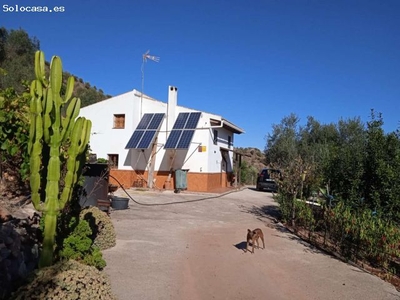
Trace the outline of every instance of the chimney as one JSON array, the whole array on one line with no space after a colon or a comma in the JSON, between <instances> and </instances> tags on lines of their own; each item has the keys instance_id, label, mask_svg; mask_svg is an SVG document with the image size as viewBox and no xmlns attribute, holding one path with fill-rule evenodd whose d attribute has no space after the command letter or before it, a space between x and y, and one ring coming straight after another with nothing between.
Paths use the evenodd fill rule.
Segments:
<instances>
[{"instance_id":1,"label":"chimney","mask_svg":"<svg viewBox=\"0 0 400 300\"><path fill-rule=\"evenodd\" d=\"M177 98L177 94L178 90L177 87L169 86L168 96L167 113L167 126L168 136L170 131L171 131L175 121L176 115Z\"/></svg>"}]
</instances>

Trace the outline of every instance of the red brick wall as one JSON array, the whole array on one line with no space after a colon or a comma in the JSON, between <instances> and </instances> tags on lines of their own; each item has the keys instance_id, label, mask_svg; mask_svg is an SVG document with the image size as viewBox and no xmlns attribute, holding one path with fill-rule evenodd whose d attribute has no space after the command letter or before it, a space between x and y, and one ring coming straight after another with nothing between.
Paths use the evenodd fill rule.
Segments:
<instances>
[{"instance_id":1,"label":"red brick wall","mask_svg":"<svg viewBox=\"0 0 400 300\"><path fill-rule=\"evenodd\" d=\"M133 187L136 180L147 179L147 174L146 177L143 171L124 170L112 169L111 169L110 173L111 177L110 176L109 182L112 184L117 184L117 182L113 177L114 177L122 184L124 188L128 188Z\"/></svg>"}]
</instances>

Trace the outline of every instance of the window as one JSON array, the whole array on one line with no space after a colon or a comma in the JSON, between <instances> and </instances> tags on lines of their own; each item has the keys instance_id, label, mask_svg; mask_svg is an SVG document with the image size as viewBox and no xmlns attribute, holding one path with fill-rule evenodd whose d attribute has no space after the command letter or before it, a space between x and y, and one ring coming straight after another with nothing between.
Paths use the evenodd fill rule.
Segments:
<instances>
[{"instance_id":1,"label":"window","mask_svg":"<svg viewBox=\"0 0 400 300\"><path fill-rule=\"evenodd\" d=\"M110 167L112 169L117 169L118 167L119 155L117 154L108 154L108 158Z\"/></svg>"},{"instance_id":2,"label":"window","mask_svg":"<svg viewBox=\"0 0 400 300\"><path fill-rule=\"evenodd\" d=\"M215 146L217 144L218 140L218 131L216 130L214 130L214 141L213 139Z\"/></svg>"},{"instance_id":3,"label":"window","mask_svg":"<svg viewBox=\"0 0 400 300\"><path fill-rule=\"evenodd\" d=\"M125 128L125 114L114 114L114 121L113 128L116 129L121 129Z\"/></svg>"},{"instance_id":4,"label":"window","mask_svg":"<svg viewBox=\"0 0 400 300\"><path fill-rule=\"evenodd\" d=\"M228 136L228 147L229 149L232 145L232 137L230 136Z\"/></svg>"}]
</instances>

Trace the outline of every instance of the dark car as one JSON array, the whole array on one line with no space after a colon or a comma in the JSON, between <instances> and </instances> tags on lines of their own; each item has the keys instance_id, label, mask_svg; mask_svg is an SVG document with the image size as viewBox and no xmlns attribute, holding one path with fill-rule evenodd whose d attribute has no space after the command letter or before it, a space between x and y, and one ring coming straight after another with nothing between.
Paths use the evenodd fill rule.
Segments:
<instances>
[{"instance_id":1,"label":"dark car","mask_svg":"<svg viewBox=\"0 0 400 300\"><path fill-rule=\"evenodd\" d=\"M267 190L273 192L277 192L278 190L278 186L275 180L281 176L281 174L280 170L266 168L261 170L257 177L256 189L259 190Z\"/></svg>"}]
</instances>

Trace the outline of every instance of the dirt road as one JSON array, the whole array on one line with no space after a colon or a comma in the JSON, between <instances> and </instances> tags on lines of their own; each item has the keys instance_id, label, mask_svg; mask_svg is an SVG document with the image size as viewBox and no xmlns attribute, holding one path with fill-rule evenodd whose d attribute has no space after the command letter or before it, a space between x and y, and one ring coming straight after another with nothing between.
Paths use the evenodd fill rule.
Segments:
<instances>
[{"instance_id":1,"label":"dirt road","mask_svg":"<svg viewBox=\"0 0 400 300\"><path fill-rule=\"evenodd\" d=\"M247 189L217 198L204 195L183 193L179 194L168 193L130 192L137 201L149 204L162 204L196 200L201 201L167 205L143 206L130 202L130 209L111 212L117 233L117 246L103 252L107 263L106 271L110 276L113 290L119 300L138 299L269 299L273 300L288 299L333 299L372 299L400 299L400 294L389 284L348 264L339 261L313 248L285 230L282 226L273 222L271 218L276 212L276 204L268 193ZM246 231L257 227L262 228L266 241L266 250L256 249L254 254L244 253Z\"/></svg>"}]
</instances>

